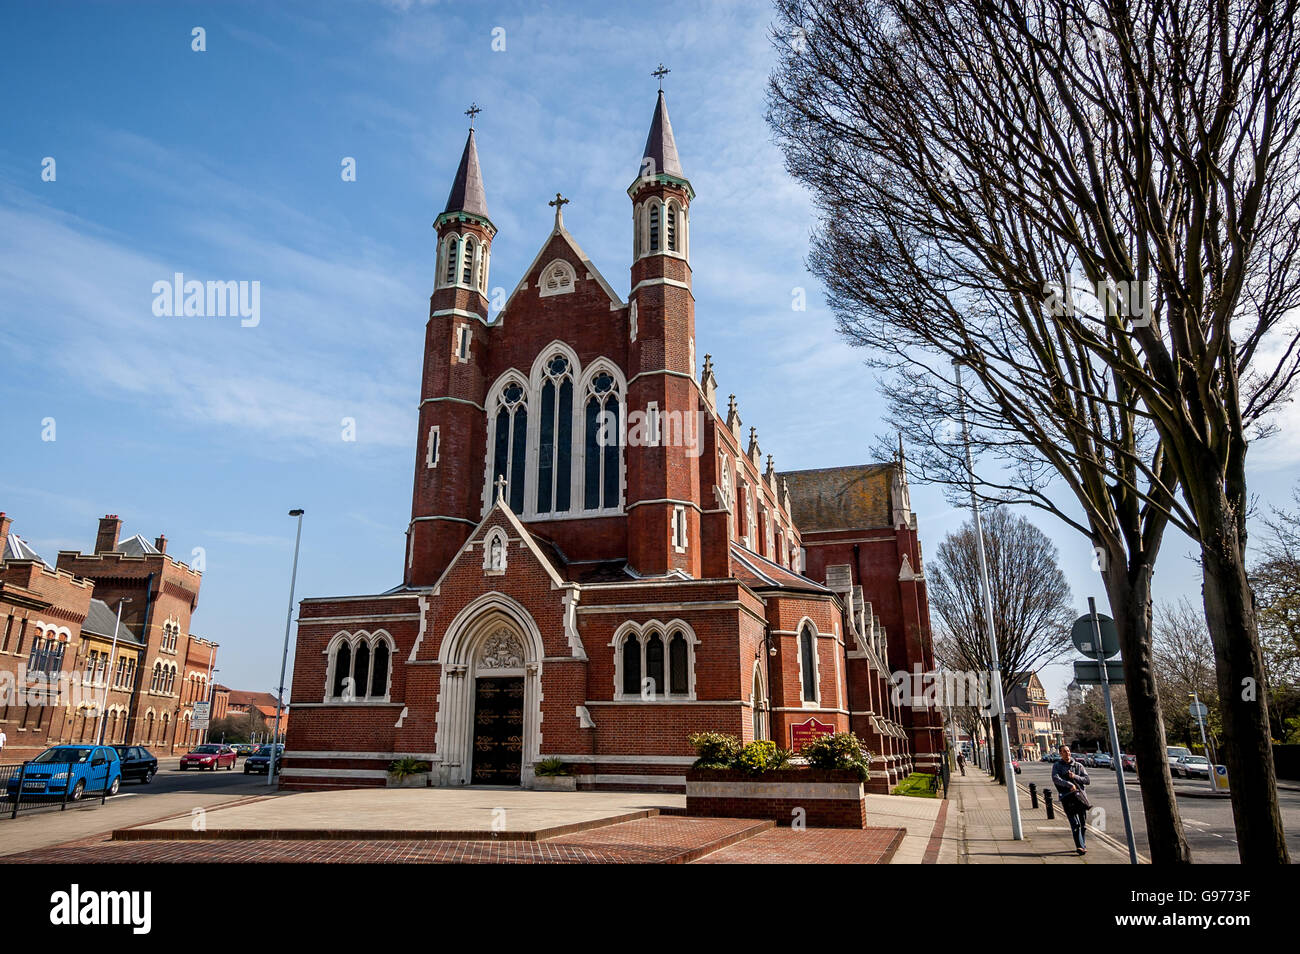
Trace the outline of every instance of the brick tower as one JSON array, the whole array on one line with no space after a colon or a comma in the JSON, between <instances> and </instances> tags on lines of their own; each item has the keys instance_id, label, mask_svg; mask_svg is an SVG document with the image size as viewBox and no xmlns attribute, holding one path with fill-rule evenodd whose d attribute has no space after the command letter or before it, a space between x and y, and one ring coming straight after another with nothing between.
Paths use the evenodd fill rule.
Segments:
<instances>
[{"instance_id":1,"label":"brick tower","mask_svg":"<svg viewBox=\"0 0 1300 954\"><path fill-rule=\"evenodd\" d=\"M634 232L628 319L635 329L628 356L629 412L645 414L644 441L631 427L626 452L629 565L641 575L659 575L677 569L697 578L700 574L700 494L698 462L700 401L694 378L694 307L689 260L689 206L695 194L681 167L663 93L660 89L638 176L627 191L633 205Z\"/></svg>"},{"instance_id":2,"label":"brick tower","mask_svg":"<svg viewBox=\"0 0 1300 954\"><path fill-rule=\"evenodd\" d=\"M434 224L438 239L435 280L426 335L411 519L407 534L406 585L431 585L454 556L482 515L481 463L485 457L483 361L473 359L484 347L489 311L488 289L491 242L496 230L488 215L472 122L446 206Z\"/></svg>"}]
</instances>

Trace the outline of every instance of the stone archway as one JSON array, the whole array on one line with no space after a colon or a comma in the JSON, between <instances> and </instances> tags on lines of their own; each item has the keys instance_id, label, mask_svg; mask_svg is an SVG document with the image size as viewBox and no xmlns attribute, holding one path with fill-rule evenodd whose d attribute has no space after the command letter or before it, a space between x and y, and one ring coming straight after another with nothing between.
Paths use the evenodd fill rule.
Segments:
<instances>
[{"instance_id":1,"label":"stone archway","mask_svg":"<svg viewBox=\"0 0 1300 954\"><path fill-rule=\"evenodd\" d=\"M439 783L450 787L474 783L532 785L541 741L541 664L543 653L540 633L530 614L519 603L501 593L490 593L470 603L453 621L439 649L440 676L436 744Z\"/></svg>"}]
</instances>

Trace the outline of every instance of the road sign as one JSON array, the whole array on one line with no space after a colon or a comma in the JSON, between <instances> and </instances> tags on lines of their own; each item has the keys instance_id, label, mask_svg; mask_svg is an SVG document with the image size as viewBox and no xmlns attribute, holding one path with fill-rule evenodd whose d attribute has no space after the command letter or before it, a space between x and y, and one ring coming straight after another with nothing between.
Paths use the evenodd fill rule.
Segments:
<instances>
[{"instance_id":1,"label":"road sign","mask_svg":"<svg viewBox=\"0 0 1300 954\"><path fill-rule=\"evenodd\" d=\"M1204 703L1194 702L1189 705L1189 712L1192 717L1200 719L1206 717L1208 713L1208 708Z\"/></svg>"},{"instance_id":2,"label":"road sign","mask_svg":"<svg viewBox=\"0 0 1300 954\"><path fill-rule=\"evenodd\" d=\"M1213 779L1217 790L1229 791L1229 784L1226 766L1222 765L1215 765Z\"/></svg>"},{"instance_id":3,"label":"road sign","mask_svg":"<svg viewBox=\"0 0 1300 954\"><path fill-rule=\"evenodd\" d=\"M1101 672L1097 660L1076 660L1074 663L1075 681L1082 685L1097 685L1102 684ZM1111 684L1124 683L1124 676L1122 662L1117 660L1106 660L1107 678Z\"/></svg>"},{"instance_id":4,"label":"road sign","mask_svg":"<svg viewBox=\"0 0 1300 954\"><path fill-rule=\"evenodd\" d=\"M190 726L191 729L203 732L207 731L209 723L209 711L210 703L205 701L201 702L196 701L193 705Z\"/></svg>"},{"instance_id":5,"label":"road sign","mask_svg":"<svg viewBox=\"0 0 1300 954\"><path fill-rule=\"evenodd\" d=\"M1097 638L1092 615L1085 615L1078 618L1072 626L1071 637L1076 648L1082 653L1094 659L1099 655L1096 646ZM1113 619L1103 614L1096 614L1101 635L1101 655L1108 658L1119 652L1119 644L1117 630Z\"/></svg>"}]
</instances>

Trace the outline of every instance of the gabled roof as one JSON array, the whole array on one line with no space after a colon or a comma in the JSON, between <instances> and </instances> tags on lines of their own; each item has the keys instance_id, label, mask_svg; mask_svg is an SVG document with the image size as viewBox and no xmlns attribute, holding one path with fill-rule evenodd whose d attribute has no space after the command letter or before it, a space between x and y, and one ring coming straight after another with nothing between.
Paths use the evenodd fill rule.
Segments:
<instances>
[{"instance_id":1,"label":"gabled roof","mask_svg":"<svg viewBox=\"0 0 1300 954\"><path fill-rule=\"evenodd\" d=\"M268 706L274 709L277 701L274 695L268 692L255 692L235 690L231 689L229 693L229 703L231 707L241 706L257 707Z\"/></svg>"},{"instance_id":2,"label":"gabled roof","mask_svg":"<svg viewBox=\"0 0 1300 954\"><path fill-rule=\"evenodd\" d=\"M30 560L39 562L49 566L41 556L16 534L10 533L6 539L3 555L3 560Z\"/></svg>"},{"instance_id":3,"label":"gabled roof","mask_svg":"<svg viewBox=\"0 0 1300 954\"><path fill-rule=\"evenodd\" d=\"M627 306L592 262L589 257L578 244L572 234L561 224L556 226L546 238L535 257L523 273L523 278L506 303L496 321L500 321L508 312L511 301L521 292L532 287L531 277L542 265L550 263L556 256L547 256L547 250L557 236L567 243L579 263L603 289L611 301L611 312ZM577 277L581 281L585 276L580 272Z\"/></svg>"},{"instance_id":4,"label":"gabled roof","mask_svg":"<svg viewBox=\"0 0 1300 954\"><path fill-rule=\"evenodd\" d=\"M892 491L893 471L897 464L891 462L809 470L784 472L780 474L788 486L793 521L801 532L892 527L893 508Z\"/></svg>"},{"instance_id":5,"label":"gabled roof","mask_svg":"<svg viewBox=\"0 0 1300 954\"><path fill-rule=\"evenodd\" d=\"M681 166L662 88L659 92L655 110L643 153L642 166L638 173L638 177L645 174L656 175L662 173L680 179L686 179ZM646 159L652 160L653 166L647 170L644 164Z\"/></svg>"},{"instance_id":6,"label":"gabled roof","mask_svg":"<svg viewBox=\"0 0 1300 954\"><path fill-rule=\"evenodd\" d=\"M489 219L484 188L477 152L474 129L470 129L458 169L443 213L460 211Z\"/></svg>"},{"instance_id":7,"label":"gabled roof","mask_svg":"<svg viewBox=\"0 0 1300 954\"><path fill-rule=\"evenodd\" d=\"M82 633L112 639L116 628L119 643L127 643L142 647L144 642L123 623L118 629L116 611L108 606L104 601L92 598L86 618L81 627Z\"/></svg>"},{"instance_id":8,"label":"gabled roof","mask_svg":"<svg viewBox=\"0 0 1300 954\"><path fill-rule=\"evenodd\" d=\"M155 555L161 552L139 533L118 544L116 551L125 555L134 556Z\"/></svg>"}]
</instances>

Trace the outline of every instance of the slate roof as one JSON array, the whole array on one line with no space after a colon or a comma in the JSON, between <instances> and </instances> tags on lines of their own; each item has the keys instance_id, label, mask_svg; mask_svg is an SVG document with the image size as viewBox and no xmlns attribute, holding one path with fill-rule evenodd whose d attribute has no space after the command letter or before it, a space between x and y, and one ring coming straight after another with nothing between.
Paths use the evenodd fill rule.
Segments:
<instances>
[{"instance_id":1,"label":"slate roof","mask_svg":"<svg viewBox=\"0 0 1300 954\"><path fill-rule=\"evenodd\" d=\"M833 592L825 586L786 568L748 549L736 542L731 543L731 553L733 560L733 569L738 579L750 586L759 588L778 587L817 591L829 593Z\"/></svg>"},{"instance_id":2,"label":"slate roof","mask_svg":"<svg viewBox=\"0 0 1300 954\"><path fill-rule=\"evenodd\" d=\"M651 170L646 170L644 164L638 172L638 177L647 171L653 174L663 173L681 179L685 179L685 175L681 166L673 133L667 110L664 94L660 89L650 129L643 153L643 159L652 159L654 164Z\"/></svg>"},{"instance_id":3,"label":"slate roof","mask_svg":"<svg viewBox=\"0 0 1300 954\"><path fill-rule=\"evenodd\" d=\"M92 598L87 616L81 628L83 632L112 640L117 621L116 611L101 600ZM143 642L136 634L132 632L126 623L122 623L118 632L119 644L129 643L138 646L144 646Z\"/></svg>"},{"instance_id":4,"label":"slate roof","mask_svg":"<svg viewBox=\"0 0 1300 954\"><path fill-rule=\"evenodd\" d=\"M788 485L793 522L802 532L892 527L891 477L893 468L898 465L891 462L780 473Z\"/></svg>"},{"instance_id":5,"label":"slate roof","mask_svg":"<svg viewBox=\"0 0 1300 954\"><path fill-rule=\"evenodd\" d=\"M120 542L115 551L130 556L159 555L160 551L139 533L125 540Z\"/></svg>"},{"instance_id":6,"label":"slate roof","mask_svg":"<svg viewBox=\"0 0 1300 954\"><path fill-rule=\"evenodd\" d=\"M49 566L43 558L16 534L11 532L6 539L3 555L3 560L33 560Z\"/></svg>"},{"instance_id":7,"label":"slate roof","mask_svg":"<svg viewBox=\"0 0 1300 954\"><path fill-rule=\"evenodd\" d=\"M461 211L485 218L489 218L481 173L476 146L475 132L472 128L469 132L457 172L443 213Z\"/></svg>"}]
</instances>

